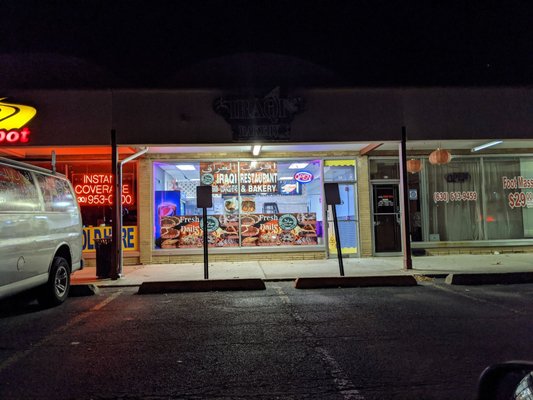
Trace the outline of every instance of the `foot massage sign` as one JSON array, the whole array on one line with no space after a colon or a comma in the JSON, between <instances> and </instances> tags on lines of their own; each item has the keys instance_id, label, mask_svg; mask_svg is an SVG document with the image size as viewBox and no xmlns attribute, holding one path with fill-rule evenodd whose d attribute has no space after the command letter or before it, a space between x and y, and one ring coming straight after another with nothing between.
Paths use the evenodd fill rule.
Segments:
<instances>
[{"instance_id":1,"label":"foot massage sign","mask_svg":"<svg viewBox=\"0 0 533 400\"><path fill-rule=\"evenodd\" d=\"M29 106L10 103L4 101L5 98L0 98L0 145L10 145L24 144L29 142L31 133L27 125L29 121L33 119L37 112L35 108Z\"/></svg>"}]
</instances>

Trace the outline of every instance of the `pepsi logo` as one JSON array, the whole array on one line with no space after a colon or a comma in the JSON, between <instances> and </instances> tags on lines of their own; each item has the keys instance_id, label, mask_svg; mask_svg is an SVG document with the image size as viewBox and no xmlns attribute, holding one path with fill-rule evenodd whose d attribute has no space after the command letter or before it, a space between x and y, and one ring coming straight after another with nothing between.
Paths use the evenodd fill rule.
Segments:
<instances>
[{"instance_id":1,"label":"pepsi logo","mask_svg":"<svg viewBox=\"0 0 533 400\"><path fill-rule=\"evenodd\" d=\"M296 173L295 172L294 178L297 182L304 183L308 183L312 181L314 176L313 175L313 174L307 171L300 171Z\"/></svg>"}]
</instances>

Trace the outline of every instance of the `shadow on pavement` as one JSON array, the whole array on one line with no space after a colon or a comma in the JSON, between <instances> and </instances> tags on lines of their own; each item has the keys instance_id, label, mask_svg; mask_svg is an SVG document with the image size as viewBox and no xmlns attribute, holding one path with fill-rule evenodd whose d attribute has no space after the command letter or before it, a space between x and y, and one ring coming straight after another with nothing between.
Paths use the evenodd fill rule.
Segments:
<instances>
[{"instance_id":1,"label":"shadow on pavement","mask_svg":"<svg viewBox=\"0 0 533 400\"><path fill-rule=\"evenodd\" d=\"M31 291L27 292L24 292L8 298L0 300L0 319L9 317L42 311L46 308L43 307L37 302L35 293Z\"/></svg>"}]
</instances>

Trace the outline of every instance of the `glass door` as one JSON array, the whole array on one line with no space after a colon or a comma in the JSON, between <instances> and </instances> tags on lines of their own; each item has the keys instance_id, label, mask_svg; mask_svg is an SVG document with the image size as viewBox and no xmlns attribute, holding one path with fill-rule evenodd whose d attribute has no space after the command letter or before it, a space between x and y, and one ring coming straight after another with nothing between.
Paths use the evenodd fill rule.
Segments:
<instances>
[{"instance_id":1,"label":"glass door","mask_svg":"<svg viewBox=\"0 0 533 400\"><path fill-rule=\"evenodd\" d=\"M374 253L377 255L391 255L394 253L400 253L402 249L401 242L401 222L399 196L399 184L373 184L373 214L374 236Z\"/></svg>"}]
</instances>

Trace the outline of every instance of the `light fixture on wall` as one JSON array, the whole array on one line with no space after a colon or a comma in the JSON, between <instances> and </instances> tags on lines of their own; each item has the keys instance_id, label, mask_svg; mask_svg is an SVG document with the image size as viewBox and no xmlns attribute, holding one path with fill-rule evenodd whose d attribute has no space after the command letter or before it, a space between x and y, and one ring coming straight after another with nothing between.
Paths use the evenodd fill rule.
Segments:
<instances>
[{"instance_id":1,"label":"light fixture on wall","mask_svg":"<svg viewBox=\"0 0 533 400\"><path fill-rule=\"evenodd\" d=\"M261 148L263 146L259 145L254 145L252 148L252 152L253 156L258 156L260 154Z\"/></svg>"},{"instance_id":2,"label":"light fixture on wall","mask_svg":"<svg viewBox=\"0 0 533 400\"><path fill-rule=\"evenodd\" d=\"M196 170L196 169L194 165L186 164L180 164L176 165L176 168L181 170L184 171L192 171Z\"/></svg>"},{"instance_id":3,"label":"light fixture on wall","mask_svg":"<svg viewBox=\"0 0 533 400\"><path fill-rule=\"evenodd\" d=\"M432 152L429 156L429 162L434 165L438 165L445 164L449 163L451 161L452 157L451 153L447 150L438 148L436 150Z\"/></svg>"},{"instance_id":4,"label":"light fixture on wall","mask_svg":"<svg viewBox=\"0 0 533 400\"><path fill-rule=\"evenodd\" d=\"M503 143L503 140L495 140L475 147L471 149L471 152L476 152L487 148L490 147Z\"/></svg>"}]
</instances>

